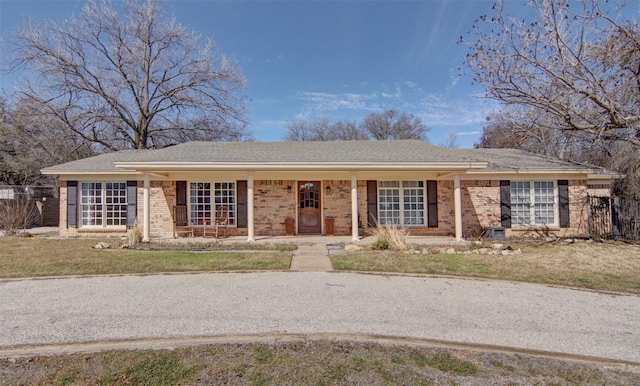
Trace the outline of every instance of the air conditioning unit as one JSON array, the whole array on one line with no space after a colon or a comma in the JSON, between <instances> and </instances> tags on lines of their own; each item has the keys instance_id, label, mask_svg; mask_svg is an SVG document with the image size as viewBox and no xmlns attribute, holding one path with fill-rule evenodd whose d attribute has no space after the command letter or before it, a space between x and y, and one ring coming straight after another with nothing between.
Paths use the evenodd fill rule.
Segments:
<instances>
[{"instance_id":1,"label":"air conditioning unit","mask_svg":"<svg viewBox=\"0 0 640 386\"><path fill-rule=\"evenodd\" d=\"M488 227L484 229L483 233L483 237L488 239L495 240L504 240L506 236L505 235L505 228L503 227Z\"/></svg>"}]
</instances>

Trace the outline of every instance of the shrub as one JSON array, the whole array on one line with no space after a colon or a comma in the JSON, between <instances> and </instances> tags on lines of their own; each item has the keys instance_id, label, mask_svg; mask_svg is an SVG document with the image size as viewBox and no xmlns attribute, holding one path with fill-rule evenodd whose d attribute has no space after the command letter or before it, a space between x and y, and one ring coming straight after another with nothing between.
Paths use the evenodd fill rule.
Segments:
<instances>
[{"instance_id":1,"label":"shrub","mask_svg":"<svg viewBox=\"0 0 640 386\"><path fill-rule=\"evenodd\" d=\"M18 199L0 199L0 230L4 231L5 235L13 235L17 234L19 230L25 229L33 224L37 216L37 209L33 202L20 198Z\"/></svg>"},{"instance_id":2,"label":"shrub","mask_svg":"<svg viewBox=\"0 0 640 386\"><path fill-rule=\"evenodd\" d=\"M373 229L373 234L377 240L373 243L372 247L375 249L406 250L409 245L406 237L408 234L407 230L396 225L387 223L383 226L377 222L377 227ZM375 244L380 247L385 246L387 248L375 248Z\"/></svg>"},{"instance_id":3,"label":"shrub","mask_svg":"<svg viewBox=\"0 0 640 386\"><path fill-rule=\"evenodd\" d=\"M383 239L379 239L372 243L371 248L375 250L388 250L389 248L389 243L387 240Z\"/></svg>"}]
</instances>

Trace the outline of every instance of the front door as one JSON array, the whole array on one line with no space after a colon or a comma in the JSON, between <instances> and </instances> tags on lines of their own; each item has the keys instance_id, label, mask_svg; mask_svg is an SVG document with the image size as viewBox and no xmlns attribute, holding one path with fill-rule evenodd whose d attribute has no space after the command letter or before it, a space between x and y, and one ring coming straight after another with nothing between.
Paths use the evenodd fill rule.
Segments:
<instances>
[{"instance_id":1,"label":"front door","mask_svg":"<svg viewBox=\"0 0 640 386\"><path fill-rule=\"evenodd\" d=\"M298 230L299 234L321 234L321 218L320 181L298 181L299 202L298 200L299 207Z\"/></svg>"}]
</instances>

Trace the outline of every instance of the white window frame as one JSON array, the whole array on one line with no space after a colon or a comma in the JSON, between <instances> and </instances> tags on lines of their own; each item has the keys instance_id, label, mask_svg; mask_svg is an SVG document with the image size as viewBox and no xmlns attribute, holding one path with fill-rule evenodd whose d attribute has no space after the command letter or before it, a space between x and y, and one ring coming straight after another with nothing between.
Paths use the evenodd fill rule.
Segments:
<instances>
[{"instance_id":1,"label":"white window frame","mask_svg":"<svg viewBox=\"0 0 640 386\"><path fill-rule=\"evenodd\" d=\"M412 228L423 228L427 226L428 213L427 212L427 189L425 181L419 180L383 180L377 182L378 208L378 222L382 225L389 223L398 226ZM420 219L421 223L411 223L409 219ZM413 197L420 197L420 194L422 199L413 201L410 199ZM412 195L411 191L420 190L417 195ZM417 214L421 212L422 216L417 215L413 216L411 213ZM415 206L415 208L405 208L408 206ZM411 215L406 216L407 212ZM388 196L391 200L386 199ZM411 186L414 184L418 186ZM389 219L394 221L388 221Z\"/></svg>"},{"instance_id":2,"label":"white window frame","mask_svg":"<svg viewBox=\"0 0 640 386\"><path fill-rule=\"evenodd\" d=\"M127 223L127 181L114 181L108 180L106 181L80 181L78 195L79 203L77 206L78 216L80 220L79 228L96 229L102 229L106 228L113 229L126 229ZM115 196L107 196L107 184L118 184L121 186L115 190L121 193ZM94 195L85 195L85 185L93 184L92 192L99 192L95 185L100 184L100 196ZM120 202L107 202L109 198L113 198L120 199ZM99 213L99 216L85 216L86 213ZM120 210L109 210L109 206L118 206ZM100 206L99 210L86 208L84 207ZM114 220L120 224L108 224ZM113 213L118 213L119 215L114 218ZM95 198L99 198L99 202L96 202ZM96 223L101 221L101 225Z\"/></svg>"},{"instance_id":3,"label":"white window frame","mask_svg":"<svg viewBox=\"0 0 640 386\"><path fill-rule=\"evenodd\" d=\"M188 218L196 225L202 225L201 219L206 219L210 225L215 219L216 211L218 205L229 205L229 220L228 227L233 228L237 226L237 181L188 181ZM192 202L193 197L192 192L194 191L191 184L208 184L209 188L198 189L197 186L195 190L209 190L209 196L202 196L202 202ZM200 209L196 209L196 213L200 212L209 214L209 216L194 217L194 212L193 205L202 205L206 208ZM229 188L229 184L234 187Z\"/></svg>"},{"instance_id":4,"label":"white window frame","mask_svg":"<svg viewBox=\"0 0 640 386\"><path fill-rule=\"evenodd\" d=\"M551 180L512 180L510 184L511 208L511 217L512 227L527 227L536 226L559 227L559 205L558 186L557 181ZM518 195L514 195L514 184L519 185L517 184L529 183L528 194L528 209L529 223L519 222L514 210L514 205L519 204L513 200ZM536 202L536 183L552 184L553 198L553 202ZM553 222L549 223L536 221L536 205L551 204L553 205Z\"/></svg>"}]
</instances>

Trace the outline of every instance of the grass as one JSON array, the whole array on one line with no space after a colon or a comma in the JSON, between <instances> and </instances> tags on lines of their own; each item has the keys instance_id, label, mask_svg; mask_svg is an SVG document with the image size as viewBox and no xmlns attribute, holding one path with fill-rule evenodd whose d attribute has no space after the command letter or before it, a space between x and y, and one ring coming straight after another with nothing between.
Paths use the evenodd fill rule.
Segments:
<instances>
[{"instance_id":1,"label":"grass","mask_svg":"<svg viewBox=\"0 0 640 386\"><path fill-rule=\"evenodd\" d=\"M622 292L640 294L640 245L619 242L603 243L589 243L583 242L570 244L561 243L527 244L506 243L514 248L522 248L523 254L506 256L498 255L457 254L411 254L387 251L362 251L331 255L334 270L395 272L406 273L420 273L498 279L578 287L597 290Z\"/></svg>"},{"instance_id":2,"label":"grass","mask_svg":"<svg viewBox=\"0 0 640 386\"><path fill-rule=\"evenodd\" d=\"M0 242L0 277L9 278L74 275L121 274L242 270L285 270L289 268L291 260L291 252L261 246L259 252L242 251L224 252L217 250L218 246L200 246L201 251L171 250L163 245L153 246L163 250L130 250L117 248L120 243L119 239L102 239L116 248L114 249L98 250L91 248L101 240L89 239L50 239L42 237L23 238L15 237L1 237ZM248 247L244 246L230 249L245 249Z\"/></svg>"},{"instance_id":3,"label":"grass","mask_svg":"<svg viewBox=\"0 0 640 386\"><path fill-rule=\"evenodd\" d=\"M108 351L96 353L5 359L0 359L1 384L59 385L82 384L111 385L145 384L152 385L232 384L237 385L296 385L300 384L319 385L352 384L386 385L395 384L429 385L450 384L549 384L611 385L638 384L640 380L640 369L636 368L581 362L508 353L494 353L469 349L397 346L337 340L313 340L260 344L223 344L154 351Z\"/></svg>"}]
</instances>

